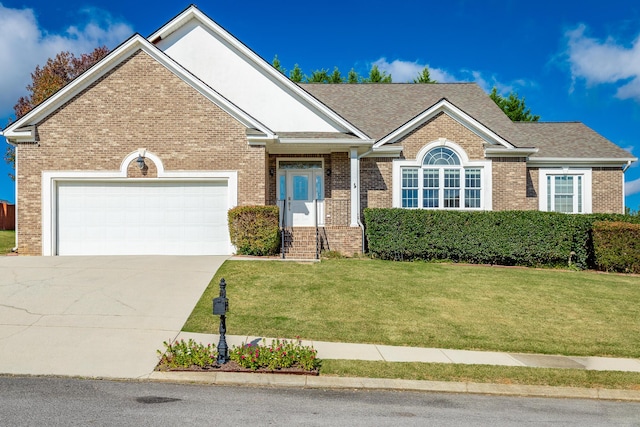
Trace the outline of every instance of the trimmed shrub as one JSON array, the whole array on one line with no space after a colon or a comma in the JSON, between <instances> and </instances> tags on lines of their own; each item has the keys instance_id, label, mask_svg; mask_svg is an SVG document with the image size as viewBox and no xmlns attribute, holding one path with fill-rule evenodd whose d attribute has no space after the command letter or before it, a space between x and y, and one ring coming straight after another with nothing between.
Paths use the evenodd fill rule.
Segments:
<instances>
[{"instance_id":1,"label":"trimmed shrub","mask_svg":"<svg viewBox=\"0 0 640 427\"><path fill-rule=\"evenodd\" d=\"M603 271L633 273L640 273L640 225L623 222L617 222L599 221L594 223L593 228L593 243L594 247L596 268Z\"/></svg>"},{"instance_id":2,"label":"trimmed shrub","mask_svg":"<svg viewBox=\"0 0 640 427\"><path fill-rule=\"evenodd\" d=\"M592 223L597 219L609 219L602 215L570 215L558 213L533 211L493 211L479 212L434 210L370 209L364 211L366 234L370 255L384 259L409 260L449 260L457 262L509 265L546 266L565 266L569 263L579 268L586 268L594 264L593 246L591 238Z\"/></svg>"},{"instance_id":3,"label":"trimmed shrub","mask_svg":"<svg viewBox=\"0 0 640 427\"><path fill-rule=\"evenodd\" d=\"M228 217L230 236L231 242L236 248L237 254L247 255L264 256L277 254L280 245L279 216L279 208L276 206L240 206L229 210Z\"/></svg>"}]
</instances>

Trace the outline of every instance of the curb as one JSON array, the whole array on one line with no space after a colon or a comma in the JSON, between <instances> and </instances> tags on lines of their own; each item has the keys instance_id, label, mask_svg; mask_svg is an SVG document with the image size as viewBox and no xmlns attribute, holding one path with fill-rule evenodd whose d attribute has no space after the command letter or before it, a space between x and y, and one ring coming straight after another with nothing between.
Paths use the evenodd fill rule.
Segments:
<instances>
[{"instance_id":1,"label":"curb","mask_svg":"<svg viewBox=\"0 0 640 427\"><path fill-rule=\"evenodd\" d=\"M590 399L628 401L640 402L640 391L628 390L542 386L481 383L429 381L417 380L365 378L293 375L286 375L255 373L212 372L163 372L155 371L148 376L148 380L160 382L189 383L219 385L306 388L385 390L481 394L490 395L534 397Z\"/></svg>"}]
</instances>

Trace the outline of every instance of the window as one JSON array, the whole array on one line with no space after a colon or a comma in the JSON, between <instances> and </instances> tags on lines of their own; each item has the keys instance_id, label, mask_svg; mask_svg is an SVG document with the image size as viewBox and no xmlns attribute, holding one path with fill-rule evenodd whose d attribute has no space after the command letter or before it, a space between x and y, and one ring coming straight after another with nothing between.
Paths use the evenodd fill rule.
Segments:
<instances>
[{"instance_id":1,"label":"window","mask_svg":"<svg viewBox=\"0 0 640 427\"><path fill-rule=\"evenodd\" d=\"M428 151L424 156L421 167L400 167L402 180L401 187L401 207L406 208L449 209L481 209L483 193L483 167L465 167L457 153L449 147L439 146Z\"/></svg>"},{"instance_id":2,"label":"window","mask_svg":"<svg viewBox=\"0 0 640 427\"><path fill-rule=\"evenodd\" d=\"M402 207L409 208L414 208L418 207L418 169L414 168L407 168L402 170Z\"/></svg>"},{"instance_id":3,"label":"window","mask_svg":"<svg viewBox=\"0 0 640 427\"><path fill-rule=\"evenodd\" d=\"M582 175L575 176L567 175L554 175L556 176L547 175L547 194L548 202L547 206L549 211L568 213L582 213Z\"/></svg>"},{"instance_id":4,"label":"window","mask_svg":"<svg viewBox=\"0 0 640 427\"><path fill-rule=\"evenodd\" d=\"M591 213L591 196L590 192L591 184L591 170L576 170L568 169L548 170L540 169L540 210L546 211L568 213Z\"/></svg>"}]
</instances>

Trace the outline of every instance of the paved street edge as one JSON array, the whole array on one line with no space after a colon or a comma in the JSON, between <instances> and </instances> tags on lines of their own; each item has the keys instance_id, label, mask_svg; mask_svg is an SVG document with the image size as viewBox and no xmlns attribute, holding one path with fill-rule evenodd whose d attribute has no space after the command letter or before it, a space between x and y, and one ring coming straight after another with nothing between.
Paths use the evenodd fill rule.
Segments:
<instances>
[{"instance_id":1,"label":"paved street edge","mask_svg":"<svg viewBox=\"0 0 640 427\"><path fill-rule=\"evenodd\" d=\"M343 377L295 375L250 373L210 372L161 372L155 371L147 377L150 381L223 385L232 385L274 387L320 388L337 389L361 389L436 392L467 393L491 395L591 399L629 401L640 402L640 391L593 388L583 388L525 385L434 381Z\"/></svg>"}]
</instances>

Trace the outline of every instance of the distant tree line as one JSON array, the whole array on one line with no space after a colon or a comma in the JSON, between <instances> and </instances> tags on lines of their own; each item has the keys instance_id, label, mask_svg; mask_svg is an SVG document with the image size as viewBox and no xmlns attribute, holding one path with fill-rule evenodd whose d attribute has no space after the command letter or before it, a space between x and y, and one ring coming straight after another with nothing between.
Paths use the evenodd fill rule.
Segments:
<instances>
[{"instance_id":1,"label":"distant tree line","mask_svg":"<svg viewBox=\"0 0 640 427\"><path fill-rule=\"evenodd\" d=\"M384 71L380 71L378 66L374 64L366 77L361 76L352 68L345 79L337 67L334 67L333 72L329 73L329 70L324 68L314 70L308 75L304 74L298 64L296 63L294 67L288 74L289 79L297 83L315 83L336 84L347 83L351 84L362 83L392 83L392 76ZM530 110L526 106L524 97L520 98L517 93L512 91L505 97L499 94L496 87L493 88L489 96L502 110L512 121L531 121L535 122L540 119L540 115L533 115ZM438 83L431 78L429 69L426 65L412 82L420 84ZM282 67L281 63L276 54L272 62L273 67L285 75L287 75L286 69Z\"/></svg>"}]
</instances>

